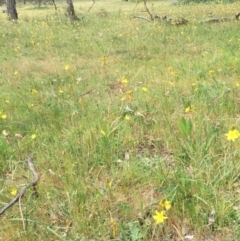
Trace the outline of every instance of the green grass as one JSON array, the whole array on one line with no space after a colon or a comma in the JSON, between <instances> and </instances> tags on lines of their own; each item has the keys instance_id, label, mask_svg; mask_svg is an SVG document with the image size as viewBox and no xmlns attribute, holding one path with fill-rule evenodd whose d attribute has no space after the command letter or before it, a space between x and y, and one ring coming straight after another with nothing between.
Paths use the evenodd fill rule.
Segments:
<instances>
[{"instance_id":1,"label":"green grass","mask_svg":"<svg viewBox=\"0 0 240 241\"><path fill-rule=\"evenodd\" d=\"M39 198L35 198L29 189L21 200L21 210L18 202L1 216L0 237L4 240L147 240L184 240L184 235L194 235L194 240L238 240L240 236L239 159L240 143L238 138L235 142L227 140L226 134L234 126L239 130L239 90L240 78L239 55L240 40L238 36L239 22L226 22L214 24L200 24L199 21L206 19L210 11L215 16L234 16L237 4L207 4L178 6L163 2L149 3L149 8L153 13L187 18L190 24L179 27L130 18L136 3L119 1L111 3L97 2L90 13L85 14L92 1L75 3L76 13L84 17L82 21L72 23L66 17L62 8L56 12L52 9L31 10L32 6L19 6L19 23L8 22L2 14L1 21L5 23L0 28L0 84L1 88L0 99L0 202L1 207L12 199L11 189L16 188L20 191L22 185L29 182L32 178L26 161L29 154L33 153L35 166L42 177L38 185ZM165 213L169 218L162 224L156 225L152 216L156 210L160 210L158 202L164 199L171 201L173 207ZM136 14L145 15L142 3L136 8ZM209 216L214 209L215 213L213 223L209 225ZM105 8L107 15L102 14L100 8Z\"/></svg>"}]
</instances>

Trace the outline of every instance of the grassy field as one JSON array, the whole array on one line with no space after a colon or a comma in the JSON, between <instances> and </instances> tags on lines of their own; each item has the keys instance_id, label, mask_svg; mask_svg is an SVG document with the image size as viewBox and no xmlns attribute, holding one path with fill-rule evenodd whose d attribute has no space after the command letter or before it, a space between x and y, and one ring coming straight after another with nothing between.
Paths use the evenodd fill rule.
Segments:
<instances>
[{"instance_id":1,"label":"grassy field","mask_svg":"<svg viewBox=\"0 0 240 241\"><path fill-rule=\"evenodd\" d=\"M60 4L56 12L51 5L36 9L30 4L18 5L19 23L10 22L3 13L0 17L0 89L0 208L13 199L25 184L33 179L27 163L28 156L32 154L35 166L41 177L37 186L38 198L33 195L30 187L22 199L0 216L0 240L47 240L98 241L113 240L136 241L181 241L240 241L240 132L240 57L239 22L199 23L209 17L227 17L236 15L239 4L174 5L167 1L148 2L149 10L154 14L172 17L183 17L189 20L189 24L180 26L131 18L132 14L148 17L142 3L115 1L97 1L91 11L86 13L93 2L74 2L77 15L83 20L72 23L65 15L64 4Z\"/></svg>"}]
</instances>

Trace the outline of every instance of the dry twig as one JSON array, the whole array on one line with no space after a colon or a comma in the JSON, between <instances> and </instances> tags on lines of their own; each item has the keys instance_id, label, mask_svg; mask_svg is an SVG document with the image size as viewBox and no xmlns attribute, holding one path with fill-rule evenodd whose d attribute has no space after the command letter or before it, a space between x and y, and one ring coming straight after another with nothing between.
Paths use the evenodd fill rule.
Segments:
<instances>
[{"instance_id":1,"label":"dry twig","mask_svg":"<svg viewBox=\"0 0 240 241\"><path fill-rule=\"evenodd\" d=\"M151 20L143 16L137 15L135 15L131 18L138 18L143 19L147 21L151 22Z\"/></svg>"},{"instance_id":2,"label":"dry twig","mask_svg":"<svg viewBox=\"0 0 240 241\"><path fill-rule=\"evenodd\" d=\"M132 13L133 15L137 7L140 2L141 1L137 1L137 2L133 11Z\"/></svg>"},{"instance_id":3,"label":"dry twig","mask_svg":"<svg viewBox=\"0 0 240 241\"><path fill-rule=\"evenodd\" d=\"M154 18L153 15L152 15L147 6L146 0L143 0L146 12L150 15L150 18L153 22Z\"/></svg>"},{"instance_id":4,"label":"dry twig","mask_svg":"<svg viewBox=\"0 0 240 241\"><path fill-rule=\"evenodd\" d=\"M37 193L36 186L39 180L39 176L37 172L33 163L32 157L31 156L28 160L28 164L29 168L32 172L34 177L31 183L28 184L24 186L23 187L18 195L14 198L8 203L0 210L0 215L1 215L9 208L21 198L25 193L27 188L31 186L33 186L33 189L36 196L38 195Z\"/></svg>"},{"instance_id":5,"label":"dry twig","mask_svg":"<svg viewBox=\"0 0 240 241\"><path fill-rule=\"evenodd\" d=\"M93 0L93 2L89 9L88 10L87 12L88 14L94 5L95 3L95 0Z\"/></svg>"}]
</instances>

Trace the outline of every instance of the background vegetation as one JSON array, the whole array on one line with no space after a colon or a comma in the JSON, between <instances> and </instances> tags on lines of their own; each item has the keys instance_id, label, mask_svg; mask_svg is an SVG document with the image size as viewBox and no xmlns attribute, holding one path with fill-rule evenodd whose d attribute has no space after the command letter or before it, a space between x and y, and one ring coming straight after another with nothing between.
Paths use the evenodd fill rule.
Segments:
<instances>
[{"instance_id":1,"label":"background vegetation","mask_svg":"<svg viewBox=\"0 0 240 241\"><path fill-rule=\"evenodd\" d=\"M82 21L71 22L65 15L64 5L55 12L52 7L35 9L28 5L18 5L19 23L10 22L5 15L1 14L0 71L1 100L0 115L0 205L4 207L31 177L26 161L31 152L34 156L34 163L41 177L38 187L39 198L34 197L30 188L23 198L1 216L0 236L2 240L210 240L236 240L240 239L239 156L239 93L240 79L238 21L233 21L210 24L199 22L211 16L227 17L236 15L237 4L184 5L176 6L166 2L149 2L149 9L155 14L187 18L190 24L181 26L130 18L136 3L117 1L98 1L90 13L85 14L93 2L75 2L75 8ZM157 225L153 217L155 210L167 209L157 203L163 200L170 200L172 208L163 213L169 218ZM139 4L134 13L145 16L143 4Z\"/></svg>"}]
</instances>

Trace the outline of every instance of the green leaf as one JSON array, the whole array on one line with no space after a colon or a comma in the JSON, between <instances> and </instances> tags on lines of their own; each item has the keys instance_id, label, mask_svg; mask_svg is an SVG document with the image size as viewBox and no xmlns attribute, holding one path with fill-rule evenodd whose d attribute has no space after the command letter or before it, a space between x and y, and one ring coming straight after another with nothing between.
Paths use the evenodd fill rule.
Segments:
<instances>
[{"instance_id":1,"label":"green leaf","mask_svg":"<svg viewBox=\"0 0 240 241\"><path fill-rule=\"evenodd\" d=\"M181 132L185 135L189 136L191 134L193 126L191 120L187 120L183 117L182 117L179 122L179 128Z\"/></svg>"}]
</instances>

